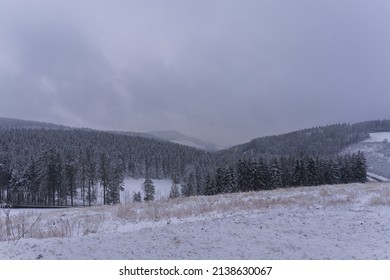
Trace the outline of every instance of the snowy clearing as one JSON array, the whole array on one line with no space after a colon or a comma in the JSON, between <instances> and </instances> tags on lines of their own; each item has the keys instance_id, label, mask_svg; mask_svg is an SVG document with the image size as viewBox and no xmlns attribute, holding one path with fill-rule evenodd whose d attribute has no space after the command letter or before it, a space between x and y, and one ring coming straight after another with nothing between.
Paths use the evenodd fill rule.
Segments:
<instances>
[{"instance_id":1,"label":"snowy clearing","mask_svg":"<svg viewBox=\"0 0 390 280\"><path fill-rule=\"evenodd\" d=\"M370 138L369 138L362 142L377 142L390 141L390 132L379 132L377 133L370 133Z\"/></svg>"},{"instance_id":2,"label":"snowy clearing","mask_svg":"<svg viewBox=\"0 0 390 280\"><path fill-rule=\"evenodd\" d=\"M120 195L120 199L121 203L125 203L130 202L133 200L133 195L137 192L141 192L142 196L144 196L143 184L145 180L145 178L137 179L130 178L126 178L124 182L124 191L121 191ZM172 180L166 179L155 179L151 180L153 181L155 188L155 195L156 199L160 199L167 198L169 197L170 189L172 184Z\"/></svg>"},{"instance_id":3,"label":"snowy clearing","mask_svg":"<svg viewBox=\"0 0 390 280\"><path fill-rule=\"evenodd\" d=\"M43 212L37 225L24 238L0 242L0 259L174 259L383 259L390 259L390 183L370 183L332 186L307 187L269 191L202 197L181 198L169 201L165 199L149 203L131 203L115 206L100 206L88 208L52 210ZM27 226L39 215L35 210L17 210L11 210L11 218L15 232L23 225ZM5 230L5 216L3 212L0 216L0 231L4 238Z\"/></svg>"}]
</instances>

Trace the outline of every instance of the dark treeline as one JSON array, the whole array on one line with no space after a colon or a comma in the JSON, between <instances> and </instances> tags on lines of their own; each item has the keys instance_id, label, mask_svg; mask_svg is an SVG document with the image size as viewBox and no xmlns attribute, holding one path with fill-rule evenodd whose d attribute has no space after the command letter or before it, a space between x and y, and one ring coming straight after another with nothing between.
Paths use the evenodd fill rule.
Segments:
<instances>
[{"instance_id":1,"label":"dark treeline","mask_svg":"<svg viewBox=\"0 0 390 280\"><path fill-rule=\"evenodd\" d=\"M189 177L188 182L183 188L183 194L187 196L192 195L213 195L223 193L244 192L276 189L277 188L282 188L304 186L313 186L329 184L341 184L358 182L365 183L367 170L365 156L360 152L356 154L339 156L332 158L324 158L307 156L298 158L293 156L269 159L261 158L256 160L250 159L240 159L236 164L219 167L213 172L207 174L205 179L195 173L191 173Z\"/></svg>"}]
</instances>

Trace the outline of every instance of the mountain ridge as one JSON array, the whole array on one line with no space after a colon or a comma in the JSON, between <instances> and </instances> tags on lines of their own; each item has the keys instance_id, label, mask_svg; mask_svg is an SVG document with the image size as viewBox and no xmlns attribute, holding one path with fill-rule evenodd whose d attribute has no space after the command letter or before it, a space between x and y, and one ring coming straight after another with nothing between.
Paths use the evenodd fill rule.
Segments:
<instances>
[{"instance_id":1,"label":"mountain ridge","mask_svg":"<svg viewBox=\"0 0 390 280\"><path fill-rule=\"evenodd\" d=\"M232 154L236 156L253 156L266 155L275 156L295 154L335 154L339 152L344 148L351 144L357 143L362 140L369 138L369 133L386 131L390 131L390 120L375 120L349 124L345 123L341 124L334 124L303 129L283 134L267 136L255 138L245 143L226 148L221 147L213 143L209 143L173 130L165 130L145 132L117 131L111 131L86 128L78 128L46 122L32 121L13 118L6 118L0 117L0 129L24 128L31 129L48 129L98 131L160 140L191 147L210 152L215 152L220 155ZM331 148L327 149L326 146Z\"/></svg>"},{"instance_id":2,"label":"mountain ridge","mask_svg":"<svg viewBox=\"0 0 390 280\"><path fill-rule=\"evenodd\" d=\"M224 149L224 148L213 143L206 142L202 140L184 134L176 131L174 130L162 130L158 131L153 131L147 132L147 134L152 135L161 139L171 142L183 145L185 145L200 149L207 151L213 152Z\"/></svg>"}]
</instances>

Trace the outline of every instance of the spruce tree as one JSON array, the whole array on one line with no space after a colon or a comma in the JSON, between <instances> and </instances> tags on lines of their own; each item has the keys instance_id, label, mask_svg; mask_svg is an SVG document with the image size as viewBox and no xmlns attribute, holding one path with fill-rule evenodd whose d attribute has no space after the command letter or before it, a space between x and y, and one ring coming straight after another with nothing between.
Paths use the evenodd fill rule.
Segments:
<instances>
[{"instance_id":1,"label":"spruce tree","mask_svg":"<svg viewBox=\"0 0 390 280\"><path fill-rule=\"evenodd\" d=\"M183 186L182 184L182 189L181 191L183 195L187 197L192 196L195 194L195 177L193 172L191 172L186 183Z\"/></svg>"},{"instance_id":2,"label":"spruce tree","mask_svg":"<svg viewBox=\"0 0 390 280\"><path fill-rule=\"evenodd\" d=\"M145 195L144 197L144 201L153 201L155 196L155 187L152 180L148 178L146 178L143 184L144 191Z\"/></svg>"},{"instance_id":3,"label":"spruce tree","mask_svg":"<svg viewBox=\"0 0 390 280\"><path fill-rule=\"evenodd\" d=\"M76 195L76 185L77 169L75 160L73 156L73 155L68 152L65 157L64 168L64 176L65 184L67 187L67 194L69 194L70 198L71 206L74 206L74 198ZM67 205L67 199L65 204Z\"/></svg>"},{"instance_id":4,"label":"spruce tree","mask_svg":"<svg viewBox=\"0 0 390 280\"><path fill-rule=\"evenodd\" d=\"M177 177L175 177L172 181L171 190L170 188L169 198L172 199L178 198L180 196L179 183Z\"/></svg>"},{"instance_id":5,"label":"spruce tree","mask_svg":"<svg viewBox=\"0 0 390 280\"><path fill-rule=\"evenodd\" d=\"M110 177L109 170L110 172L110 158L104 153L103 152L100 156L99 175L99 181L103 188L103 203L104 205L109 204L112 202L109 191Z\"/></svg>"},{"instance_id":6,"label":"spruce tree","mask_svg":"<svg viewBox=\"0 0 390 280\"><path fill-rule=\"evenodd\" d=\"M367 180L367 169L366 160L363 153L360 150L357 154L353 154L351 158L351 162L352 168L354 175L354 181L356 182L365 183Z\"/></svg>"},{"instance_id":7,"label":"spruce tree","mask_svg":"<svg viewBox=\"0 0 390 280\"><path fill-rule=\"evenodd\" d=\"M278 160L276 159L274 159L271 168L271 183L272 189L281 188L282 186L282 179L281 168Z\"/></svg>"},{"instance_id":8,"label":"spruce tree","mask_svg":"<svg viewBox=\"0 0 390 280\"><path fill-rule=\"evenodd\" d=\"M202 194L209 196L209 195L213 195L217 194L215 185L215 181L214 176L210 175L212 174L207 174L206 176L204 188L203 187L204 193Z\"/></svg>"},{"instance_id":9,"label":"spruce tree","mask_svg":"<svg viewBox=\"0 0 390 280\"><path fill-rule=\"evenodd\" d=\"M135 192L133 196L133 202L142 202L141 192Z\"/></svg>"}]
</instances>

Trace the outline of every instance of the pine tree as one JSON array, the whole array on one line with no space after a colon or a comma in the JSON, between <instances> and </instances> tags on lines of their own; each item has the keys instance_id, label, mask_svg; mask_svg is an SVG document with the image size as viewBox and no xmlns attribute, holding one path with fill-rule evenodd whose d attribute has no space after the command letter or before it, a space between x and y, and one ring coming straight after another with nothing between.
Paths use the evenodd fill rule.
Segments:
<instances>
[{"instance_id":1,"label":"pine tree","mask_svg":"<svg viewBox=\"0 0 390 280\"><path fill-rule=\"evenodd\" d=\"M350 155L346 155L348 156L342 157L339 159L341 167L341 183L345 184L350 183L354 181L354 174L352 168L352 163Z\"/></svg>"},{"instance_id":2,"label":"pine tree","mask_svg":"<svg viewBox=\"0 0 390 280\"><path fill-rule=\"evenodd\" d=\"M58 206L60 203L60 199L62 195L63 182L62 171L62 160L59 154L53 149L48 149L50 150L44 152L40 157L37 162L38 175L38 179L40 183L39 191L42 195L46 205L56 206L56 194L57 198Z\"/></svg>"},{"instance_id":3,"label":"pine tree","mask_svg":"<svg viewBox=\"0 0 390 280\"><path fill-rule=\"evenodd\" d=\"M133 202L140 202L142 201L141 192L135 192L133 196Z\"/></svg>"},{"instance_id":4,"label":"pine tree","mask_svg":"<svg viewBox=\"0 0 390 280\"><path fill-rule=\"evenodd\" d=\"M31 195L31 198L29 203L32 205L37 205L39 202L40 197L39 194L39 185L37 169L35 160L31 159L31 160L28 166L26 176L27 184L29 187L29 191Z\"/></svg>"},{"instance_id":5,"label":"pine tree","mask_svg":"<svg viewBox=\"0 0 390 280\"><path fill-rule=\"evenodd\" d=\"M298 159L300 160L296 160L295 164L294 173L294 186L301 186L305 185L306 181L306 166L304 161L302 160L304 159Z\"/></svg>"},{"instance_id":6,"label":"pine tree","mask_svg":"<svg viewBox=\"0 0 390 280\"><path fill-rule=\"evenodd\" d=\"M237 191L237 185L236 178L235 174L234 169L233 167L229 167L226 171L226 174L227 178L225 188L223 191L225 193L233 193Z\"/></svg>"},{"instance_id":7,"label":"pine tree","mask_svg":"<svg viewBox=\"0 0 390 280\"><path fill-rule=\"evenodd\" d=\"M282 186L282 178L280 165L277 159L274 159L273 162L271 169L271 183L272 189L281 188Z\"/></svg>"},{"instance_id":8,"label":"pine tree","mask_svg":"<svg viewBox=\"0 0 390 280\"><path fill-rule=\"evenodd\" d=\"M155 192L155 187L152 180L148 178L146 178L143 184L144 191L145 195L144 197L144 201L152 201L154 200Z\"/></svg>"},{"instance_id":9,"label":"pine tree","mask_svg":"<svg viewBox=\"0 0 390 280\"><path fill-rule=\"evenodd\" d=\"M354 175L354 181L356 182L365 183L367 180L367 169L366 160L363 153L360 150L357 154L353 154L351 158L351 162L352 168Z\"/></svg>"},{"instance_id":10,"label":"pine tree","mask_svg":"<svg viewBox=\"0 0 390 280\"><path fill-rule=\"evenodd\" d=\"M308 159L307 169L305 185L308 186L314 186L318 185L317 167L315 161L312 157Z\"/></svg>"},{"instance_id":11,"label":"pine tree","mask_svg":"<svg viewBox=\"0 0 390 280\"><path fill-rule=\"evenodd\" d=\"M97 197L95 188L97 179L96 165L94 156L93 151L91 147L88 147L85 152L84 160L85 164L85 179L87 183L87 195L88 205L91 206L92 202L96 201Z\"/></svg>"},{"instance_id":12,"label":"pine tree","mask_svg":"<svg viewBox=\"0 0 390 280\"><path fill-rule=\"evenodd\" d=\"M238 163L237 170L237 182L239 191L245 192L250 191L251 186L252 184L252 180L253 176L251 175L251 171L250 164L248 160L242 160L240 159Z\"/></svg>"},{"instance_id":13,"label":"pine tree","mask_svg":"<svg viewBox=\"0 0 390 280\"><path fill-rule=\"evenodd\" d=\"M220 167L216 170L215 184L216 192L217 194L222 193L224 192L227 181L225 169Z\"/></svg>"},{"instance_id":14,"label":"pine tree","mask_svg":"<svg viewBox=\"0 0 390 280\"><path fill-rule=\"evenodd\" d=\"M108 192L109 188L110 181L109 172L110 160L108 156L104 153L103 152L100 156L99 176L99 179L100 183L103 187L103 203L104 205L112 203Z\"/></svg>"},{"instance_id":15,"label":"pine tree","mask_svg":"<svg viewBox=\"0 0 390 280\"><path fill-rule=\"evenodd\" d=\"M9 183L11 179L11 161L8 155L6 154L0 154L0 204L2 201L8 203L7 197L7 193L6 191L9 185Z\"/></svg>"},{"instance_id":16,"label":"pine tree","mask_svg":"<svg viewBox=\"0 0 390 280\"><path fill-rule=\"evenodd\" d=\"M110 197L110 201L112 204L116 204L120 203L120 191L124 190L123 185L124 187L124 171L123 162L117 157L115 157L115 160L111 163L110 170L110 179L107 192L109 197Z\"/></svg>"},{"instance_id":17,"label":"pine tree","mask_svg":"<svg viewBox=\"0 0 390 280\"><path fill-rule=\"evenodd\" d=\"M270 189L272 188L271 181L271 176L270 171L265 159L264 158L260 158L256 165L256 169L254 174L255 190L263 190Z\"/></svg>"},{"instance_id":18,"label":"pine tree","mask_svg":"<svg viewBox=\"0 0 390 280\"><path fill-rule=\"evenodd\" d=\"M75 160L73 156L69 153L67 153L65 157L64 168L64 176L65 184L67 187L67 192L70 196L71 204L72 208L74 205L74 200L73 200L76 195L76 185L77 169ZM67 199L65 204L67 205Z\"/></svg>"},{"instance_id":19,"label":"pine tree","mask_svg":"<svg viewBox=\"0 0 390 280\"><path fill-rule=\"evenodd\" d=\"M195 191L194 189L195 195L201 195L203 193L204 179L201 171L199 167L197 167L195 171Z\"/></svg>"},{"instance_id":20,"label":"pine tree","mask_svg":"<svg viewBox=\"0 0 390 280\"><path fill-rule=\"evenodd\" d=\"M215 181L214 177L210 174L207 174L206 177L203 190L205 192L202 194L209 196L209 195L213 195L217 194L216 190Z\"/></svg>"},{"instance_id":21,"label":"pine tree","mask_svg":"<svg viewBox=\"0 0 390 280\"><path fill-rule=\"evenodd\" d=\"M187 197L192 196L195 194L195 177L193 172L191 172L186 183L183 186L182 184L182 189L181 191L183 195Z\"/></svg>"},{"instance_id":22,"label":"pine tree","mask_svg":"<svg viewBox=\"0 0 390 280\"><path fill-rule=\"evenodd\" d=\"M335 159L331 159L333 160L330 160L330 179L329 184L340 184L341 182L341 174L342 164L339 160Z\"/></svg>"},{"instance_id":23,"label":"pine tree","mask_svg":"<svg viewBox=\"0 0 390 280\"><path fill-rule=\"evenodd\" d=\"M169 196L170 199L174 199L179 197L180 195L179 185L177 184L179 184L178 179L177 177L174 177L172 181L172 183Z\"/></svg>"}]
</instances>

